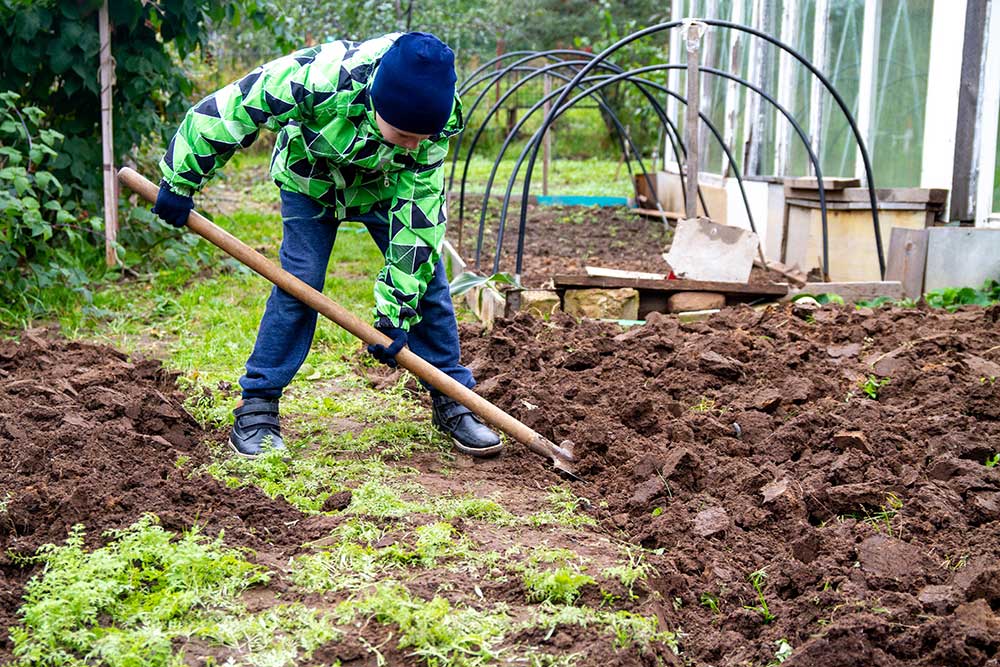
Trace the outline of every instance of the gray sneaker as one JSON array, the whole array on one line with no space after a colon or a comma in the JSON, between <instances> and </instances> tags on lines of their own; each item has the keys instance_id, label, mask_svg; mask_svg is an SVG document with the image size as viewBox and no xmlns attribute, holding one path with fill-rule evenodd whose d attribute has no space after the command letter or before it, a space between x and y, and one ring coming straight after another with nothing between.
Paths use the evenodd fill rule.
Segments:
<instances>
[{"instance_id":1,"label":"gray sneaker","mask_svg":"<svg viewBox=\"0 0 1000 667\"><path fill-rule=\"evenodd\" d=\"M280 434L278 399L248 398L233 411L235 420L229 439L230 446L238 455L248 458L254 458L268 449L284 449L284 444Z\"/></svg>"}]
</instances>

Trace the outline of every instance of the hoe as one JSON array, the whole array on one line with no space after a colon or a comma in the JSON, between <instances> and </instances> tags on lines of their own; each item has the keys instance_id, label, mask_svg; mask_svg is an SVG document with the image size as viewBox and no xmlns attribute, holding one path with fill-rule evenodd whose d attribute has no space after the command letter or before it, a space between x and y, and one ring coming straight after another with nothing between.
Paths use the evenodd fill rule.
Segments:
<instances>
[{"instance_id":1,"label":"hoe","mask_svg":"<svg viewBox=\"0 0 1000 667\"><path fill-rule=\"evenodd\" d=\"M331 320L365 343L390 345L391 339L364 322L331 299L280 267L195 211L191 211L187 223L188 228L215 245L277 286ZM573 446L569 440L557 445L433 366L405 346L396 357L398 364L446 395L462 404L487 422L540 455L549 458L556 469L575 478ZM155 202L158 187L131 168L122 168L118 175L120 181L149 202Z\"/></svg>"}]
</instances>

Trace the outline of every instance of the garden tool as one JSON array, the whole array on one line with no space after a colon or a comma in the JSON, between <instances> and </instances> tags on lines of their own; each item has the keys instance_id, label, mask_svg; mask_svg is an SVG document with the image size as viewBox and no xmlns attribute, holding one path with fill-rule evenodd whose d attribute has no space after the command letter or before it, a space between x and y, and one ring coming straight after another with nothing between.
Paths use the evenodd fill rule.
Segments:
<instances>
[{"instance_id":1,"label":"garden tool","mask_svg":"<svg viewBox=\"0 0 1000 667\"><path fill-rule=\"evenodd\" d=\"M391 345L392 340L348 311L331 299L274 263L195 211L191 211L187 221L187 227L270 281L282 290L298 299L367 344ZM549 458L556 469L575 478L573 446L569 440L557 445L433 366L405 346L396 356L397 363L442 393L459 402L491 425L499 429L537 454ZM135 170L125 167L117 174L122 183L151 203L156 201L158 187Z\"/></svg>"}]
</instances>

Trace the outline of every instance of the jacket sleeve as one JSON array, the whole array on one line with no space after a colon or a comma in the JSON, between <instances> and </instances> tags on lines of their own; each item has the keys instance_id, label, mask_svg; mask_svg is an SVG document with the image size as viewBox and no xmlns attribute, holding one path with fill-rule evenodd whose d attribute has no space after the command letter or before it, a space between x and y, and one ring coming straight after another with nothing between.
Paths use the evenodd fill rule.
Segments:
<instances>
[{"instance_id":1,"label":"jacket sleeve","mask_svg":"<svg viewBox=\"0 0 1000 667\"><path fill-rule=\"evenodd\" d=\"M179 194L190 195L199 190L238 150L253 144L261 127L276 130L291 121L313 119L324 102L333 97L338 83L322 76L322 71L336 71L340 68L315 67L314 62L322 47L304 49L261 66L204 99L188 111L160 163L162 174L171 189Z\"/></svg>"},{"instance_id":2,"label":"jacket sleeve","mask_svg":"<svg viewBox=\"0 0 1000 667\"><path fill-rule=\"evenodd\" d=\"M381 328L392 327L407 330L420 321L418 305L434 275L444 239L446 226L446 212L444 188L444 167L440 163L413 170L407 170L400 173L389 213L389 244L385 255L386 263L375 282L375 325Z\"/></svg>"}]
</instances>

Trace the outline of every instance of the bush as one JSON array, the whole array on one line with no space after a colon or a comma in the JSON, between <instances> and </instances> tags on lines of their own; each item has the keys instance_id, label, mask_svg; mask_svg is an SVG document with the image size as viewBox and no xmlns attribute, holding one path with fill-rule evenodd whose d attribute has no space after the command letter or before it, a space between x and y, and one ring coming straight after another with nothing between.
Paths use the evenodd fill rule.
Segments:
<instances>
[{"instance_id":1,"label":"bush","mask_svg":"<svg viewBox=\"0 0 1000 667\"><path fill-rule=\"evenodd\" d=\"M4 91L0 96L0 241L0 304L0 321L12 313L44 311L46 306L39 295L43 292L55 290L69 296L85 291L92 277L87 271L86 266L102 267L104 247L94 241L103 241L103 221L71 201L61 204L64 186L47 168L58 158L63 136L54 130L39 128L45 114L35 106L18 107L19 95Z\"/></svg>"}]
</instances>

